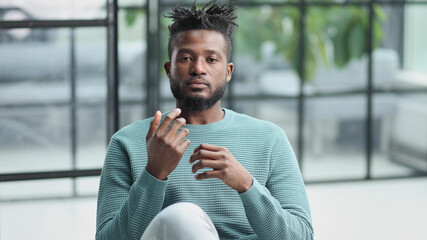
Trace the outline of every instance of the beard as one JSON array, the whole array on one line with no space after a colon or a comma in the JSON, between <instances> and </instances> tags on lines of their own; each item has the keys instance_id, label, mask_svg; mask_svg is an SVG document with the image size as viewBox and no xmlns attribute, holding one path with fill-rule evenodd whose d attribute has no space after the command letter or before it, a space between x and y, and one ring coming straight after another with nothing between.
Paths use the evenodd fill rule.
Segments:
<instances>
[{"instance_id":1,"label":"beard","mask_svg":"<svg viewBox=\"0 0 427 240\"><path fill-rule=\"evenodd\" d=\"M208 109L221 100L225 92L227 86L226 81L215 90L210 97L205 98L205 97L196 96L192 96L186 93L184 89L180 87L180 82L176 80L171 79L171 83L170 85L172 93L175 98L177 102L177 107L190 112L199 112L204 111ZM211 89L211 85L208 85L208 88ZM184 86L188 84L184 83Z\"/></svg>"}]
</instances>

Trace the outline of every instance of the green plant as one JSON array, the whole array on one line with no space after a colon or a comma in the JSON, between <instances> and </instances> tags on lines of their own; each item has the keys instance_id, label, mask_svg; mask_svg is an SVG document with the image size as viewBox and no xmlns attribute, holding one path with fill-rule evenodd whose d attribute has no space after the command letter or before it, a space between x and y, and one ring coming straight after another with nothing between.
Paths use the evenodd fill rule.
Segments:
<instances>
[{"instance_id":1,"label":"green plant","mask_svg":"<svg viewBox=\"0 0 427 240\"><path fill-rule=\"evenodd\" d=\"M369 24L369 11L367 7L359 6L336 6L332 7L308 7L305 23L305 64L304 73L306 82L311 81L319 64L327 66L333 65L339 68L346 66L351 60L360 58L369 51L367 47ZM274 7L266 5L261 7L245 8L238 8L237 15L237 22L239 26L236 30L233 41L237 55L243 55L248 54L260 60L261 52L261 46L265 41L273 42L276 48L274 52L283 56L289 61L292 68L298 73L299 65L300 25L300 10L296 7ZM386 17L379 5L374 5L374 11L375 17L373 23L372 48L376 48L383 36L381 23ZM126 23L132 26L140 12L129 10L125 16ZM162 31L166 31L169 21L163 18L161 22ZM165 44L162 44L164 58L166 53Z\"/></svg>"},{"instance_id":2,"label":"green plant","mask_svg":"<svg viewBox=\"0 0 427 240\"><path fill-rule=\"evenodd\" d=\"M305 47L305 80L310 81L313 77L319 64L330 66L331 63L340 68L344 67L348 63L353 59L358 59L368 52L367 44L369 27L368 9L364 7L354 6L348 6L344 7L313 7L309 8L306 18ZM260 47L263 42L269 41L274 43L276 47L276 54L281 54L289 61L293 69L297 72L299 67L300 21L300 11L295 7L286 7L276 8L269 6L264 6L260 8L242 9L238 10L238 20L239 26L234 40L239 54L250 54L258 58L261 56ZM379 6L375 6L374 10L376 17L373 23L373 48L377 47L383 35L381 25L381 21L385 19L384 13ZM332 52L327 50L332 48Z\"/></svg>"}]
</instances>

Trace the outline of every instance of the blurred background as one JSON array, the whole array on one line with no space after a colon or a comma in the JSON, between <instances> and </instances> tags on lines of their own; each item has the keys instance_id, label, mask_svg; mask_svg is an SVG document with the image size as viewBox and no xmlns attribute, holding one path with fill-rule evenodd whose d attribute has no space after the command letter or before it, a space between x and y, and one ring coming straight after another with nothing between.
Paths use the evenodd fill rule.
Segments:
<instances>
[{"instance_id":1,"label":"blurred background","mask_svg":"<svg viewBox=\"0 0 427 240\"><path fill-rule=\"evenodd\" d=\"M427 221L427 53L425 26L427 22L427 0L354 0L350 1L318 0L241 0L237 2L237 27L234 37L233 59L235 70L222 106L259 118L274 122L285 130L297 155L312 207L315 239L423 239L422 223ZM96 198L101 170L108 142L113 133L123 126L153 115L156 110L170 111L175 103L162 65L167 59L168 26L171 22L163 17L177 2L186 7L193 1L151 0L37 0L0 0L0 239L94 239L95 230ZM198 0L200 6L208 1Z\"/></svg>"}]
</instances>

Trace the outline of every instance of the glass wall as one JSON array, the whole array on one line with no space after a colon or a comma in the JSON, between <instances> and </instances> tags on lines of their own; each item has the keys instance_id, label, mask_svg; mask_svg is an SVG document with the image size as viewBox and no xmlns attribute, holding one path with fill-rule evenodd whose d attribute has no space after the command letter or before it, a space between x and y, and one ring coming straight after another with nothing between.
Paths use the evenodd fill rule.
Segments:
<instances>
[{"instance_id":1,"label":"glass wall","mask_svg":"<svg viewBox=\"0 0 427 240\"><path fill-rule=\"evenodd\" d=\"M89 2L80 0L58 1L45 0L36 2L12 0L0 3L0 52L2 56L0 63L0 173L2 179L0 186L0 200L41 198L48 197L67 197L93 195L97 193L99 173L103 163L108 140L107 124L109 120L107 104L109 100L109 60L114 50L111 46L116 45L119 53L118 66L114 71L118 73L120 81L116 90L119 95L118 104L120 111L118 126L123 126L145 117L145 103L146 25L145 1L121 1L116 8L112 1L108 2L103 0ZM117 20L107 18L108 5L117 12ZM116 43L110 44L109 35L115 32L118 37ZM27 181L10 181L10 179L19 180L27 179Z\"/></svg>"},{"instance_id":2,"label":"glass wall","mask_svg":"<svg viewBox=\"0 0 427 240\"><path fill-rule=\"evenodd\" d=\"M296 1L239 1L232 61L235 65L235 71L223 102L224 106L255 117L271 121L284 129L296 152L304 179L308 182L338 181L406 177L427 175L427 50L423 40L427 37L420 23L427 22L427 6L425 1ZM168 19L163 17L177 2L169 0L129 0L113 1L88 1L76 0L61 1L43 0L38 2L10 0L0 3L0 54L4 56L0 60L0 199L43 197L65 197L95 194L108 140L113 131L130 123L152 115L155 108L166 112L174 107L174 100L170 92L168 80L163 70L163 62L167 60ZM190 5L193 1L180 1L181 5ZM108 106L117 106L118 112L114 112ZM116 13L117 19L111 17L108 11ZM197 1L201 5L208 1Z\"/></svg>"}]
</instances>

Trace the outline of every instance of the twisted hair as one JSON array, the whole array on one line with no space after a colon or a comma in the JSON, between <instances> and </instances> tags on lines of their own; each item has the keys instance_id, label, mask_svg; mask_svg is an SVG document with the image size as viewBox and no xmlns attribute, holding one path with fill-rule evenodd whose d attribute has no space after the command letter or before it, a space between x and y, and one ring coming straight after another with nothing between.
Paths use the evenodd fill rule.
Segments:
<instances>
[{"instance_id":1,"label":"twisted hair","mask_svg":"<svg viewBox=\"0 0 427 240\"><path fill-rule=\"evenodd\" d=\"M168 45L168 52L169 58L171 58L172 50L172 42L177 34L184 31L201 29L206 30L213 30L221 33L225 38L227 47L226 51L227 55L227 60L230 62L232 45L231 38L234 32L234 27L238 26L234 21L237 17L234 15L235 5L230 3L220 6L218 5L216 0L208 2L203 8L196 10L196 1L193 2L191 9L184 8L178 5L167 15L164 17L172 18L173 22L172 24L168 26L170 34Z\"/></svg>"}]
</instances>

